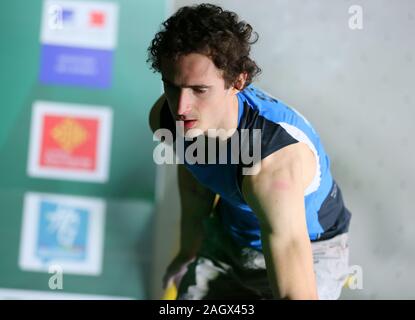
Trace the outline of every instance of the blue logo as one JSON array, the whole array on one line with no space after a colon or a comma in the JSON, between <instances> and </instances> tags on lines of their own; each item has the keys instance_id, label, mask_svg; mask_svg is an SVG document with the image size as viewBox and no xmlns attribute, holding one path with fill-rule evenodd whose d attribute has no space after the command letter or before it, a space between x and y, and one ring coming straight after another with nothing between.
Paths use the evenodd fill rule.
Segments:
<instances>
[{"instance_id":1,"label":"blue logo","mask_svg":"<svg viewBox=\"0 0 415 320\"><path fill-rule=\"evenodd\" d=\"M65 205L60 205L59 203L47 201L42 201L39 208L40 212L38 226L38 233L36 251L36 255L45 262L52 260L61 260L78 262L86 259L87 238L88 230L88 225L90 218L90 212L86 209Z\"/></svg>"},{"instance_id":2,"label":"blue logo","mask_svg":"<svg viewBox=\"0 0 415 320\"><path fill-rule=\"evenodd\" d=\"M62 12L62 19L63 23L65 23L72 22L73 20L74 15L74 11L70 9L63 9Z\"/></svg>"}]
</instances>

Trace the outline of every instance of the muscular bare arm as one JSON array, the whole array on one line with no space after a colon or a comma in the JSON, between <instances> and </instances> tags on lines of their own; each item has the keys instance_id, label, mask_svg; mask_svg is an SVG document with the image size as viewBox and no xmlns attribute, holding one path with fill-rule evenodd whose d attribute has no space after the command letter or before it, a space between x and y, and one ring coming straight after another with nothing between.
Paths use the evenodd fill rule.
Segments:
<instances>
[{"instance_id":1,"label":"muscular bare arm","mask_svg":"<svg viewBox=\"0 0 415 320\"><path fill-rule=\"evenodd\" d=\"M312 180L315 172L315 160L314 156L305 144L299 143L284 148L264 159L261 164L261 170L257 175L244 177L242 187L245 198L257 216L260 223L262 246L271 287L276 298L293 299L317 299L317 291L314 273L312 251L306 223L304 196L304 191Z\"/></svg>"}]
</instances>

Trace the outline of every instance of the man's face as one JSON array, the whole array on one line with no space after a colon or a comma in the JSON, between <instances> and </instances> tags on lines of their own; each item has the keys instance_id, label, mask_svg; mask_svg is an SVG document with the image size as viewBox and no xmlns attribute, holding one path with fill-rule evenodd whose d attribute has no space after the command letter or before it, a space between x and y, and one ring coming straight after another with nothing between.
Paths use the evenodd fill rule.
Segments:
<instances>
[{"instance_id":1,"label":"man's face","mask_svg":"<svg viewBox=\"0 0 415 320\"><path fill-rule=\"evenodd\" d=\"M174 60L162 59L162 77L164 85L164 90L170 109L175 121L181 121L186 136L196 136L188 132L191 129L199 129L206 135L208 129L223 129L228 130L237 124L237 118L230 116L235 114L235 105L237 110L236 88L231 87L225 90L225 85L221 70L217 69L213 62L209 58L204 55L196 53L185 54Z\"/></svg>"}]
</instances>

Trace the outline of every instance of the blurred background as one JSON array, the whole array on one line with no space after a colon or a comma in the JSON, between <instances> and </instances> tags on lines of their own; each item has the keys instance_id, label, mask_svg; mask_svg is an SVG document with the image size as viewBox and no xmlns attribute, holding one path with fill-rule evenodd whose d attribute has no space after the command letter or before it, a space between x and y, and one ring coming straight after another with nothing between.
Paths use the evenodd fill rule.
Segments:
<instances>
[{"instance_id":1,"label":"blurred background","mask_svg":"<svg viewBox=\"0 0 415 320\"><path fill-rule=\"evenodd\" d=\"M146 50L161 22L182 6L203 2L178 0L61 1L13 0L2 3L0 16L0 299L42 298L157 299L168 297L160 286L164 270L178 249L179 215L176 169L175 165L155 166L152 154L155 144L147 123L149 109L162 92L160 76L151 72L146 62ZM341 0L262 0L254 4L247 0L210 1L235 12L259 33L259 41L253 47L252 55L264 71L255 84L305 115L318 131L331 160L333 173L342 190L347 206L353 214L350 231L351 279L343 290L342 299L415 299L415 280L411 272L415 264L415 213L409 201L415 190L415 143L412 139L415 99L415 2L411 0L367 0L363 1Z\"/></svg>"}]
</instances>

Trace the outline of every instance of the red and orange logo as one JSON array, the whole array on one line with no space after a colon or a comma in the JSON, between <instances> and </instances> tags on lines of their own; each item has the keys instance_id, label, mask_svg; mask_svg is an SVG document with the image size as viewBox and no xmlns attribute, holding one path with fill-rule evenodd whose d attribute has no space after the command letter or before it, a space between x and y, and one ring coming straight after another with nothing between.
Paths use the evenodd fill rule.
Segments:
<instances>
[{"instance_id":1,"label":"red and orange logo","mask_svg":"<svg viewBox=\"0 0 415 320\"><path fill-rule=\"evenodd\" d=\"M105 24L105 13L101 11L92 11L90 14L90 26L93 27L103 27Z\"/></svg>"},{"instance_id":2,"label":"red and orange logo","mask_svg":"<svg viewBox=\"0 0 415 320\"><path fill-rule=\"evenodd\" d=\"M99 123L98 119L74 117L68 117L52 115L46 115L43 120L43 130L41 139L40 162L40 167L50 167L66 169L79 169L89 171L96 170L98 129Z\"/></svg>"}]
</instances>

